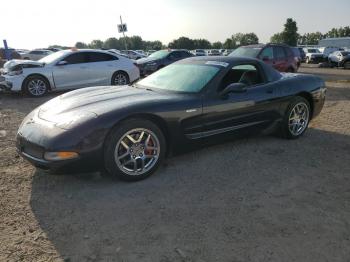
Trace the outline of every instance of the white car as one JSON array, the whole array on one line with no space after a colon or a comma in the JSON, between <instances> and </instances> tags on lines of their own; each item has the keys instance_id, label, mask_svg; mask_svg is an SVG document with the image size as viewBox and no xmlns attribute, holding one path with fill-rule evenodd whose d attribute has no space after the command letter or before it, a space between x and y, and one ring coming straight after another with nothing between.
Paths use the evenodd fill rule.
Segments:
<instances>
[{"instance_id":1,"label":"white car","mask_svg":"<svg viewBox=\"0 0 350 262\"><path fill-rule=\"evenodd\" d=\"M320 52L319 49L315 48L304 48L305 55L305 59L307 64L312 63L319 63L324 61L324 58L323 53Z\"/></svg>"},{"instance_id":2,"label":"white car","mask_svg":"<svg viewBox=\"0 0 350 262\"><path fill-rule=\"evenodd\" d=\"M21 54L22 59L29 60L31 60L36 61L41 59L53 53L52 51L48 50L39 49L37 50L33 50L22 55Z\"/></svg>"},{"instance_id":3,"label":"white car","mask_svg":"<svg viewBox=\"0 0 350 262\"><path fill-rule=\"evenodd\" d=\"M75 89L85 87L104 85L126 85L138 79L140 75L138 67L129 59L106 51L82 49L84 50L65 50L54 53L38 61L15 60L11 60L5 63L2 75L4 78L1 84L2 88L13 91L25 91L29 96L39 97L52 90L58 90Z\"/></svg>"},{"instance_id":4,"label":"white car","mask_svg":"<svg viewBox=\"0 0 350 262\"><path fill-rule=\"evenodd\" d=\"M197 50L193 50L192 53L196 56L206 56L206 51L203 49L195 49Z\"/></svg>"}]
</instances>

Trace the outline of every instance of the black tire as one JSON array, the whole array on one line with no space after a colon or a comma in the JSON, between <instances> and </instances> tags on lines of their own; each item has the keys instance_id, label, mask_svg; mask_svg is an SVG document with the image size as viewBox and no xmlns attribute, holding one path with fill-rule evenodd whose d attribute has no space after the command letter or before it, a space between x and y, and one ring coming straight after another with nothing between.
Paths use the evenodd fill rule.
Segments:
<instances>
[{"instance_id":1,"label":"black tire","mask_svg":"<svg viewBox=\"0 0 350 262\"><path fill-rule=\"evenodd\" d=\"M142 119L129 119L116 126L110 133L106 139L104 147L104 159L105 169L110 176L118 178L125 181L137 181L145 179L155 172L162 162L165 156L166 150L166 142L163 133L159 127L151 121ZM115 158L115 153L119 154L120 147L122 147L121 141L125 142L126 137L124 136L129 132L139 129L143 129L152 133L152 140L154 136L157 141L159 148L158 155L156 159L149 162L153 161L148 170L143 171L141 170L147 166L144 161L139 172L139 168L138 170L139 165L135 163L137 171L129 171L119 165L121 165ZM131 143L130 148L126 150L126 158L130 160L126 161L127 162L133 161L133 163L141 160L142 153L141 155L135 159L135 155L131 154L139 154L140 152L136 153L135 144ZM138 142L142 146L144 157L146 158L146 143ZM129 174L129 172L134 172L134 174ZM131 151L133 147L135 151Z\"/></svg>"},{"instance_id":2,"label":"black tire","mask_svg":"<svg viewBox=\"0 0 350 262\"><path fill-rule=\"evenodd\" d=\"M127 85L131 82L130 81L129 77L127 73L122 71L118 71L114 73L111 80L111 85Z\"/></svg>"},{"instance_id":3,"label":"black tire","mask_svg":"<svg viewBox=\"0 0 350 262\"><path fill-rule=\"evenodd\" d=\"M295 73L295 70L291 67L287 69L287 72L290 73Z\"/></svg>"},{"instance_id":4,"label":"black tire","mask_svg":"<svg viewBox=\"0 0 350 262\"><path fill-rule=\"evenodd\" d=\"M50 85L46 78L43 77L38 75L34 75L26 78L23 84L23 90L28 96L35 97L41 97L45 95L49 90L50 89Z\"/></svg>"},{"instance_id":5,"label":"black tire","mask_svg":"<svg viewBox=\"0 0 350 262\"><path fill-rule=\"evenodd\" d=\"M344 69L350 69L350 61L348 61L344 63Z\"/></svg>"},{"instance_id":6,"label":"black tire","mask_svg":"<svg viewBox=\"0 0 350 262\"><path fill-rule=\"evenodd\" d=\"M303 135L307 129L310 121L311 115L311 109L310 104L305 98L298 96L292 100L288 106L281 124L280 131L280 135L285 138L288 139L296 139ZM294 133L291 131L290 122L291 115L293 110L297 105L305 105L305 109L307 109L307 121L303 121L303 123L306 123L305 127L301 130L300 129L300 133Z\"/></svg>"}]
</instances>

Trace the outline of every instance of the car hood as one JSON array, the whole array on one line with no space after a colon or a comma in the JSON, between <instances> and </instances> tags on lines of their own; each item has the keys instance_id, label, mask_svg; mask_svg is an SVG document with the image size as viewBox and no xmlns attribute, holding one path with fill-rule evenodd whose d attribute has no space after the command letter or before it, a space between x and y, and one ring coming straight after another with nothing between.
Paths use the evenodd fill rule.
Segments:
<instances>
[{"instance_id":1,"label":"car hood","mask_svg":"<svg viewBox=\"0 0 350 262\"><path fill-rule=\"evenodd\" d=\"M136 61L138 65L139 64L146 64L144 63L154 62L160 60L160 59L153 58L149 57L144 57L146 58L142 58Z\"/></svg>"},{"instance_id":2,"label":"car hood","mask_svg":"<svg viewBox=\"0 0 350 262\"><path fill-rule=\"evenodd\" d=\"M164 101L169 100L171 96L159 92L128 86L105 86L101 87L93 87L81 89L66 93L49 101L41 106L38 111L38 118L63 126L68 127L67 123L71 126L74 122L86 119L96 118L104 114L118 110L120 111L124 110L129 111L131 107L136 107L141 105L142 110L155 103L155 101Z\"/></svg>"},{"instance_id":3,"label":"car hood","mask_svg":"<svg viewBox=\"0 0 350 262\"><path fill-rule=\"evenodd\" d=\"M21 60L13 59L15 60L11 60L5 63L3 67L4 67L4 72L9 71L13 68L17 66L22 66L22 68L26 68L41 67L45 64L37 61L27 60Z\"/></svg>"}]
</instances>

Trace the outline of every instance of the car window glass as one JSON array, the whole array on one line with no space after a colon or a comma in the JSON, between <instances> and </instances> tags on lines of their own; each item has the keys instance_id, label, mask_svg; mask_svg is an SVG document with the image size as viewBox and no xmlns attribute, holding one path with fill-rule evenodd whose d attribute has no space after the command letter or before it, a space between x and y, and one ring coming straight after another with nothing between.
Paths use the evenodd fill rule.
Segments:
<instances>
[{"instance_id":1,"label":"car window glass","mask_svg":"<svg viewBox=\"0 0 350 262\"><path fill-rule=\"evenodd\" d=\"M172 52L169 56L170 59L177 59L181 58L181 56L180 52L176 51L174 52Z\"/></svg>"},{"instance_id":2,"label":"car window glass","mask_svg":"<svg viewBox=\"0 0 350 262\"><path fill-rule=\"evenodd\" d=\"M270 59L271 61L274 57L273 55L273 51L272 47L268 47L266 48L261 52L260 57L261 59L266 58Z\"/></svg>"},{"instance_id":3,"label":"car window glass","mask_svg":"<svg viewBox=\"0 0 350 262\"><path fill-rule=\"evenodd\" d=\"M83 63L87 63L88 61L87 53L83 52L79 53L72 54L62 60L66 61L69 64L76 64Z\"/></svg>"},{"instance_id":4,"label":"car window glass","mask_svg":"<svg viewBox=\"0 0 350 262\"><path fill-rule=\"evenodd\" d=\"M219 93L221 91L231 84L236 83L242 83L246 85L247 87L254 86L260 84L264 82L260 71L256 65L250 64L240 64L242 65L237 65L232 68L224 77L219 89Z\"/></svg>"},{"instance_id":5,"label":"car window glass","mask_svg":"<svg viewBox=\"0 0 350 262\"><path fill-rule=\"evenodd\" d=\"M274 54L276 59L284 59L286 56L283 48L281 47L274 47Z\"/></svg>"},{"instance_id":6,"label":"car window glass","mask_svg":"<svg viewBox=\"0 0 350 262\"><path fill-rule=\"evenodd\" d=\"M142 86L152 88L156 88L170 91L181 92L197 93L201 91L210 80L219 72L220 68L217 66L208 65L188 64L171 64L145 78L136 84Z\"/></svg>"},{"instance_id":7,"label":"car window glass","mask_svg":"<svg viewBox=\"0 0 350 262\"><path fill-rule=\"evenodd\" d=\"M190 55L188 52L184 51L182 53L181 51L182 57L189 57Z\"/></svg>"},{"instance_id":8,"label":"car window glass","mask_svg":"<svg viewBox=\"0 0 350 262\"><path fill-rule=\"evenodd\" d=\"M89 54L89 62L100 62L116 60L119 59L111 55L103 53L91 52Z\"/></svg>"}]
</instances>

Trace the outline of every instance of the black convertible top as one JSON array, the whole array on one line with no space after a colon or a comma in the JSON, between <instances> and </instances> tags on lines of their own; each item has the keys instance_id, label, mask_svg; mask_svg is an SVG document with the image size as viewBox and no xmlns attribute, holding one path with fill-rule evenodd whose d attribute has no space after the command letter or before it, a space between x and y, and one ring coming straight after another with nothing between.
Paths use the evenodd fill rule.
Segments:
<instances>
[{"instance_id":1,"label":"black convertible top","mask_svg":"<svg viewBox=\"0 0 350 262\"><path fill-rule=\"evenodd\" d=\"M194 56L196 57L192 57L185 59L181 60L176 63L183 62L181 63L202 62L207 62L211 61L228 63L231 67L235 65L235 64L248 63L258 63L263 69L269 82L276 81L282 78L282 74L276 70L271 66L258 59L246 57L242 57L222 56Z\"/></svg>"}]
</instances>

